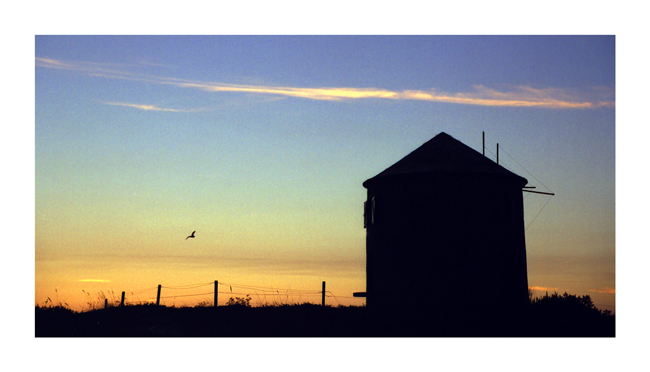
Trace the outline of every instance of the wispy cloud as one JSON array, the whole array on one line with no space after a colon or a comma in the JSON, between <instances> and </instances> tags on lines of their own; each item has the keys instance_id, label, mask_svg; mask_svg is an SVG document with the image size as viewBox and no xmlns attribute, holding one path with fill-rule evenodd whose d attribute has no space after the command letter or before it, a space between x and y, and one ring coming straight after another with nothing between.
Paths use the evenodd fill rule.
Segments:
<instances>
[{"instance_id":1,"label":"wispy cloud","mask_svg":"<svg viewBox=\"0 0 650 372\"><path fill-rule=\"evenodd\" d=\"M539 286L533 286L529 287L530 290L539 291L556 291L560 288L545 287Z\"/></svg>"},{"instance_id":2,"label":"wispy cloud","mask_svg":"<svg viewBox=\"0 0 650 372\"><path fill-rule=\"evenodd\" d=\"M525 107L555 109L592 109L604 107L611 108L615 106L612 89L595 88L585 91L573 91L557 88L536 88L528 86L513 86L499 90L481 85L474 85L469 92L442 92L434 88L426 90L409 90L395 91L377 88L333 87L324 87L314 88L232 84L171 78L128 71L130 65L103 64L63 61L36 57L36 67L68 70L88 75L116 79L125 79L155 84L160 84L215 93L222 92L232 92L302 98L315 100L336 101L345 101L365 99L374 99L422 101L469 105L505 107ZM127 106L144 110L176 112L187 112L199 110L189 110L162 108L152 105L121 103L107 103L110 104Z\"/></svg>"},{"instance_id":3,"label":"wispy cloud","mask_svg":"<svg viewBox=\"0 0 650 372\"><path fill-rule=\"evenodd\" d=\"M196 112L201 110L199 109L179 109L167 108L159 107L155 105L139 104L128 103L116 102L102 102L105 104L119 106L129 107L141 110L150 111L174 112Z\"/></svg>"},{"instance_id":4,"label":"wispy cloud","mask_svg":"<svg viewBox=\"0 0 650 372\"><path fill-rule=\"evenodd\" d=\"M583 95L592 96L596 93L600 92L599 99L588 101L578 93L571 94L566 91L556 88L538 89L526 86L511 87L508 91L499 91L479 85L472 86L473 91L460 93L439 92L434 89L430 90L414 90L394 91L372 88L306 88L242 85L202 82L188 82L167 79L159 82L180 87L197 89L209 92L235 92L265 94L296 97L318 100L336 101L368 99L411 100L482 106L515 107L531 107L555 109L591 109L603 107L615 107L614 103L605 92L595 90Z\"/></svg>"},{"instance_id":5,"label":"wispy cloud","mask_svg":"<svg viewBox=\"0 0 650 372\"><path fill-rule=\"evenodd\" d=\"M614 288L608 287L604 287L600 289L591 289L588 291L592 292L599 293L611 294L615 294L616 292Z\"/></svg>"}]
</instances>

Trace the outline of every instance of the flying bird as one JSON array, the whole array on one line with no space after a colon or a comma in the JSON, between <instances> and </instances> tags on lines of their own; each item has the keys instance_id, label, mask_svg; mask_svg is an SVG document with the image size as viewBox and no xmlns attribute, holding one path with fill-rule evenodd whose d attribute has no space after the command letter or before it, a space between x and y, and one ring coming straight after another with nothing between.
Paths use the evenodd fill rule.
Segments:
<instances>
[{"instance_id":1,"label":"flying bird","mask_svg":"<svg viewBox=\"0 0 650 372\"><path fill-rule=\"evenodd\" d=\"M195 235L194 235L196 231L193 231L191 235L186 238L186 240L189 238L195 238Z\"/></svg>"}]
</instances>

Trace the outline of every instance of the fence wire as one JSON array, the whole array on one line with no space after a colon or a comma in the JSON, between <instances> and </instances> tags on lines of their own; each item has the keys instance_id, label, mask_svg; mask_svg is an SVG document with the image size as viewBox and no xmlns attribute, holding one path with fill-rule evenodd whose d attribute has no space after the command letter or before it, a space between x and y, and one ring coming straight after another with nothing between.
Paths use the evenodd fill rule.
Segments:
<instances>
[{"instance_id":1,"label":"fence wire","mask_svg":"<svg viewBox=\"0 0 650 372\"><path fill-rule=\"evenodd\" d=\"M263 305L271 301L275 303L300 303L305 298L321 297L323 294L323 290L298 289L284 288L222 282L217 282L217 298L221 295L232 296L244 296L255 297L258 305ZM181 285L152 287L126 292L131 298L128 302L125 297L125 303L150 303L162 300L203 296L213 296L215 291L196 293L181 293L185 291L210 286L214 286L215 282L205 282L201 283ZM341 306L340 299L360 299L352 296L337 296L333 292L325 290L325 298L333 298ZM156 292L159 287L161 290L161 294L152 296L150 295L143 299L139 299L139 295L151 292ZM227 300L220 300L219 303L227 303Z\"/></svg>"}]
</instances>

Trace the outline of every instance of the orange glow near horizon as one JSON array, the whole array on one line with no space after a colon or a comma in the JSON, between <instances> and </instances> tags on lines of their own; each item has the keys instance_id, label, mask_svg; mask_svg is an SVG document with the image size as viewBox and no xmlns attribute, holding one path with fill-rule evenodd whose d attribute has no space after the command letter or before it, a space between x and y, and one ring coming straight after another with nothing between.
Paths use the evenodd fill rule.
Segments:
<instances>
[{"instance_id":1,"label":"orange glow near horizon","mask_svg":"<svg viewBox=\"0 0 650 372\"><path fill-rule=\"evenodd\" d=\"M213 304L215 279L219 282L218 305L223 306L230 297L245 297L249 294L253 307L266 304L321 303L322 281L326 281L326 305L362 306L366 299L352 297L352 293L365 290L365 276L360 272L342 270L328 271L327 278L317 275L317 265L303 272L288 271L280 266L266 268L255 263L251 268L232 266L217 263L214 268L180 260L119 260L119 265L111 269L102 268L102 259L87 259L83 262L66 262L67 272L63 277L58 270L50 270L37 259L36 266L35 306L49 306L62 304L76 311L84 311L103 306L106 297L112 305L121 300L121 293L125 292L125 304L139 304L155 302L157 294L157 286L162 285L160 304L167 306L196 306L202 303ZM77 277L89 277L96 271L104 274L106 279L77 279Z\"/></svg>"},{"instance_id":2,"label":"orange glow near horizon","mask_svg":"<svg viewBox=\"0 0 650 372\"><path fill-rule=\"evenodd\" d=\"M611 294L615 294L616 292L615 288L605 287L601 289L594 289L590 290L590 291L598 293Z\"/></svg>"}]
</instances>

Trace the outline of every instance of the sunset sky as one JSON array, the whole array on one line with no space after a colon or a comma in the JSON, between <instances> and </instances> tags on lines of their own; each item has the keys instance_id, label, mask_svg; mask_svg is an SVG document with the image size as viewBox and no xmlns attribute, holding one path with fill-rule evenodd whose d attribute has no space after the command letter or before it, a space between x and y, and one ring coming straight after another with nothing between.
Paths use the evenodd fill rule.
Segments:
<instances>
[{"instance_id":1,"label":"sunset sky","mask_svg":"<svg viewBox=\"0 0 650 372\"><path fill-rule=\"evenodd\" d=\"M212 299L211 295L185 296L211 292L218 279L221 305L231 296L250 294L254 301L320 302L321 282L327 281L328 304L364 304L364 298L352 298L352 292L365 291L365 233L362 216L366 190L362 184L442 131L480 152L482 131L486 138L486 155L496 161L496 143L500 144L500 164L527 179L531 185L556 196L524 194L529 286L540 296L546 291L591 296L598 308L615 311L615 38L611 36L175 36L35 36L35 304L42 304L49 298L81 311L101 292L115 299L125 290L127 302L152 300L160 283L165 305L192 305ZM196 229L196 239L184 239Z\"/></svg>"}]
</instances>

